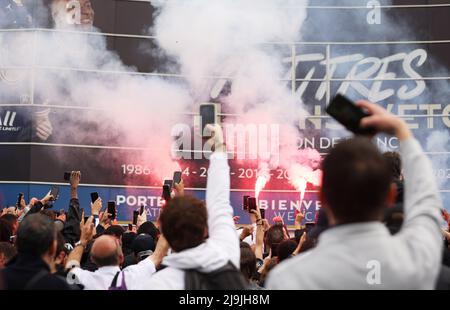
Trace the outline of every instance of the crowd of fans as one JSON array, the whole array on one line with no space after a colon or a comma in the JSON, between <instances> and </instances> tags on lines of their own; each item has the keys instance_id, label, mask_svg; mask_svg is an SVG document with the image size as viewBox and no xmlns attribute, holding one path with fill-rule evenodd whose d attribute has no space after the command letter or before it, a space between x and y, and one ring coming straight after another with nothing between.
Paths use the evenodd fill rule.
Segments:
<instances>
[{"instance_id":1,"label":"crowd of fans","mask_svg":"<svg viewBox=\"0 0 450 310\"><path fill-rule=\"evenodd\" d=\"M113 221L99 198L90 206L90 217L85 217L79 203L77 190L82 174L75 170L70 176L71 196L67 213L53 211L46 206L53 197L49 193L42 199L31 199L28 206L23 198L16 208L4 209L0 219L0 288L11 290L53 289L64 290L83 289L87 290L234 289L262 290L267 289L450 289L449 230L442 225L444 221L449 225L450 217L443 207L429 161L404 121L390 114L379 106L366 102L358 103L372 115L362 120L361 126L374 128L378 131L396 136L400 142L400 152L382 154L368 137L358 137L343 141L333 148L322 164L323 176L320 197L323 207L317 214L315 225L304 227L304 214L297 212L294 233L290 232L279 218L271 222L262 218L259 208L250 213L251 225L240 227L236 223L230 203L230 174L222 131L216 124L210 128L214 134L214 152L210 159L205 202L184 193L183 183L175 184L175 196L164 206L156 224L147 221L146 213L139 215L136 227L125 229Z\"/></svg>"}]
</instances>

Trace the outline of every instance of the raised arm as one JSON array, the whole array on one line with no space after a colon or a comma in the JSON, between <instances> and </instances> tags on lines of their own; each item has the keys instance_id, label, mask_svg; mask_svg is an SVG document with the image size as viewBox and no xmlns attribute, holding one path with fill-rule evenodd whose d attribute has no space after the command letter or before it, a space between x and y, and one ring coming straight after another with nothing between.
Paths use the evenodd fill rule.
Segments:
<instances>
[{"instance_id":1,"label":"raised arm","mask_svg":"<svg viewBox=\"0 0 450 310\"><path fill-rule=\"evenodd\" d=\"M423 273L424 277L439 271L442 246L442 236L439 223L442 204L437 186L432 171L432 166L421 147L404 121L392 115L379 106L366 102L360 102L361 106L367 109L373 115L362 120L362 125L374 127L379 131L395 135L400 141L400 151L404 168L405 186L405 219L402 230L396 237L406 250L411 252L412 261L417 267L416 272Z\"/></svg>"},{"instance_id":2,"label":"raised arm","mask_svg":"<svg viewBox=\"0 0 450 310\"><path fill-rule=\"evenodd\" d=\"M230 174L225 144L223 142L223 134L219 125L207 125L214 134L212 141L215 147L214 153L210 156L210 164L208 174L206 197L206 204L208 212L208 216L209 238L208 243L214 243L214 245L220 247L225 254L229 255L229 258L235 266L239 267L240 254L239 241L235 229L233 218L233 210L230 204Z\"/></svg>"}]
</instances>

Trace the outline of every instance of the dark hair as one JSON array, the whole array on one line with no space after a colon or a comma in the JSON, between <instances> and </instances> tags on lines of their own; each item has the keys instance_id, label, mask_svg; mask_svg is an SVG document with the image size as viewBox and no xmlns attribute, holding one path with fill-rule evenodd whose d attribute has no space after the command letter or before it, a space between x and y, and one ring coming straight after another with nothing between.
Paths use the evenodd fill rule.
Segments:
<instances>
[{"instance_id":1,"label":"dark hair","mask_svg":"<svg viewBox=\"0 0 450 310\"><path fill-rule=\"evenodd\" d=\"M8 221L2 218L0 218L0 242L9 242L11 241L11 237L13 233L12 224Z\"/></svg>"},{"instance_id":2,"label":"dark hair","mask_svg":"<svg viewBox=\"0 0 450 310\"><path fill-rule=\"evenodd\" d=\"M255 276L257 270L256 269L256 257L253 251L248 247L241 247L240 250L240 268L241 272L247 280L252 280Z\"/></svg>"},{"instance_id":3,"label":"dark hair","mask_svg":"<svg viewBox=\"0 0 450 310\"><path fill-rule=\"evenodd\" d=\"M38 213L27 216L20 224L17 234L16 244L18 253L24 253L39 256L41 256L47 252L51 247L56 237L56 230L53 222L46 216Z\"/></svg>"},{"instance_id":4,"label":"dark hair","mask_svg":"<svg viewBox=\"0 0 450 310\"><path fill-rule=\"evenodd\" d=\"M323 161L322 199L326 205L340 224L372 221L380 218L389 192L392 178L391 172L385 160L374 144L367 138L358 137L340 142L329 154Z\"/></svg>"},{"instance_id":5,"label":"dark hair","mask_svg":"<svg viewBox=\"0 0 450 310\"><path fill-rule=\"evenodd\" d=\"M132 232L125 232L122 236L122 250L125 256L126 255L133 253L132 246L132 244L135 239L137 235L136 233Z\"/></svg>"},{"instance_id":6,"label":"dark hair","mask_svg":"<svg viewBox=\"0 0 450 310\"><path fill-rule=\"evenodd\" d=\"M41 214L46 216L50 218L53 221L55 221L56 217L56 213L53 211L48 209L44 209L40 211Z\"/></svg>"},{"instance_id":7,"label":"dark hair","mask_svg":"<svg viewBox=\"0 0 450 310\"><path fill-rule=\"evenodd\" d=\"M137 235L143 234L147 234L151 236L156 241L159 235L159 231L153 222L147 221L140 225L140 226L137 231Z\"/></svg>"},{"instance_id":8,"label":"dark hair","mask_svg":"<svg viewBox=\"0 0 450 310\"><path fill-rule=\"evenodd\" d=\"M401 179L402 171L402 163L401 158L399 153L395 152L387 152L383 154L384 158L389 167L390 171L391 171L393 180L397 181Z\"/></svg>"},{"instance_id":9,"label":"dark hair","mask_svg":"<svg viewBox=\"0 0 450 310\"><path fill-rule=\"evenodd\" d=\"M57 239L57 246L55 254L55 258L62 252L66 252L64 253L69 254L69 252L67 248L65 246L65 239L62 233L61 232L57 232L56 241Z\"/></svg>"},{"instance_id":10,"label":"dark hair","mask_svg":"<svg viewBox=\"0 0 450 310\"><path fill-rule=\"evenodd\" d=\"M0 255L1 253L4 257L4 261L5 259L6 263L10 261L17 253L17 251L16 249L11 243L7 242L0 242Z\"/></svg>"},{"instance_id":11,"label":"dark hair","mask_svg":"<svg viewBox=\"0 0 450 310\"><path fill-rule=\"evenodd\" d=\"M240 242L240 248L247 248L251 249L251 246L246 242Z\"/></svg>"},{"instance_id":12,"label":"dark hair","mask_svg":"<svg viewBox=\"0 0 450 310\"><path fill-rule=\"evenodd\" d=\"M292 254L295 250L297 246L297 244L295 241L289 240L285 240L278 245L278 250L277 248L279 262L281 262L291 257Z\"/></svg>"},{"instance_id":13,"label":"dark hair","mask_svg":"<svg viewBox=\"0 0 450 310\"><path fill-rule=\"evenodd\" d=\"M285 236L284 235L283 227L279 225L272 225L267 231L265 237L266 237L266 241L268 248L270 248L276 244L278 244L284 241Z\"/></svg>"},{"instance_id":14,"label":"dark hair","mask_svg":"<svg viewBox=\"0 0 450 310\"><path fill-rule=\"evenodd\" d=\"M172 249L177 252L196 247L205 241L205 232L207 228L207 210L203 201L191 196L183 196L171 199L164 208L160 216L160 220L162 232Z\"/></svg>"},{"instance_id":15,"label":"dark hair","mask_svg":"<svg viewBox=\"0 0 450 310\"><path fill-rule=\"evenodd\" d=\"M8 213L10 214L6 214L0 217L0 219L4 220L8 222L12 225L16 224L18 221L18 217L16 215L12 214Z\"/></svg>"},{"instance_id":16,"label":"dark hair","mask_svg":"<svg viewBox=\"0 0 450 310\"><path fill-rule=\"evenodd\" d=\"M113 225L111 226L110 226L105 230L103 234L113 236L119 239L120 239L125 232L124 228L122 226L118 225Z\"/></svg>"}]
</instances>

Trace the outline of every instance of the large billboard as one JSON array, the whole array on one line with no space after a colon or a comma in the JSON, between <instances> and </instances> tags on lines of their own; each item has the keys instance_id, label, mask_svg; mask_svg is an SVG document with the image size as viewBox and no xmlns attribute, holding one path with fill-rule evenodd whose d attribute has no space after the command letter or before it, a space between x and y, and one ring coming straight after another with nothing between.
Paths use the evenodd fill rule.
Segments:
<instances>
[{"instance_id":1,"label":"large billboard","mask_svg":"<svg viewBox=\"0 0 450 310\"><path fill-rule=\"evenodd\" d=\"M450 53L449 5L428 6L428 0L414 7L404 6L400 1L338 1L293 1L267 1L278 7L223 7L224 21L217 22L214 10L201 1L172 3L166 6L157 1L94 0L17 1L1 0L3 18L0 24L0 206L14 205L18 192L24 192L27 198L43 196L53 183L62 187L55 209L67 208L69 192L63 177L65 171L82 170L81 203L88 209L90 191L98 191L105 200L115 200L119 208L119 221L129 221L133 209L145 204L152 220L159 215L162 182L176 170L182 170L185 185L190 193L203 198L206 184L208 163L195 142L196 115L199 103L212 101L221 104L221 116L225 125L242 124L246 131L244 148L247 152L251 141L261 139L261 119L279 134L297 146L299 155L280 151L279 162L238 156L231 160L231 201L236 213L244 223L249 220L241 210L242 195L254 195L255 184L261 173L261 163L268 163L267 182L258 199L268 217L281 216L289 224L293 224L295 209L305 209L311 221L320 204L317 198L318 183L307 179L304 199L292 178L292 164L297 159L308 166L308 173L320 172L317 155L324 156L335 143L350 135L326 115L325 108L332 96L339 92L355 99L369 99L405 118L431 159L446 208L450 206L450 135L450 105L448 101ZM189 146L176 144L173 128L186 123L192 134ZM400 146L395 138L380 136L375 139L382 150L395 150ZM287 40L276 31L299 30ZM252 137L251 126L256 124L259 130ZM280 17L285 17L291 24L283 26ZM258 18L271 23L265 28ZM185 155L174 159L174 153ZM177 153L177 147L185 150Z\"/></svg>"}]
</instances>

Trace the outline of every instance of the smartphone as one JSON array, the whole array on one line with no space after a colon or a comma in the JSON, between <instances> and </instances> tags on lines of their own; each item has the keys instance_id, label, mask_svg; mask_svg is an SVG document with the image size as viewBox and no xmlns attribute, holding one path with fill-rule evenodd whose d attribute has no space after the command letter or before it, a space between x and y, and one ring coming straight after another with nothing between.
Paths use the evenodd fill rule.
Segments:
<instances>
[{"instance_id":1,"label":"smartphone","mask_svg":"<svg viewBox=\"0 0 450 310\"><path fill-rule=\"evenodd\" d=\"M133 230L133 224L128 224L128 230L131 231Z\"/></svg>"},{"instance_id":2,"label":"smartphone","mask_svg":"<svg viewBox=\"0 0 450 310\"><path fill-rule=\"evenodd\" d=\"M249 197L248 200L248 212L252 211L253 210L257 210L257 207L256 198L252 197Z\"/></svg>"},{"instance_id":3,"label":"smartphone","mask_svg":"<svg viewBox=\"0 0 450 310\"><path fill-rule=\"evenodd\" d=\"M209 124L218 124L220 123L219 116L220 110L219 112L220 106L220 105L213 103L205 103L200 105L201 131L201 133L200 133L202 137L210 137L210 135L205 134L205 127Z\"/></svg>"},{"instance_id":4,"label":"smartphone","mask_svg":"<svg viewBox=\"0 0 450 310\"><path fill-rule=\"evenodd\" d=\"M243 211L248 211L248 199L251 197L247 195L245 196L243 196Z\"/></svg>"},{"instance_id":5,"label":"smartphone","mask_svg":"<svg viewBox=\"0 0 450 310\"><path fill-rule=\"evenodd\" d=\"M173 180L165 180L164 182L164 186L166 185L170 186L169 187L171 191L173 187Z\"/></svg>"},{"instance_id":6,"label":"smartphone","mask_svg":"<svg viewBox=\"0 0 450 310\"><path fill-rule=\"evenodd\" d=\"M339 94L333 98L326 110L328 114L340 123L347 129L357 135L372 135L376 134L376 130L372 128L361 128L360 125L361 119L362 119L371 115L367 113L362 109L355 105L356 104L344 96Z\"/></svg>"},{"instance_id":7,"label":"smartphone","mask_svg":"<svg viewBox=\"0 0 450 310\"><path fill-rule=\"evenodd\" d=\"M91 202L94 203L99 197L99 196L98 192L93 192L90 194L91 198Z\"/></svg>"},{"instance_id":8,"label":"smartphone","mask_svg":"<svg viewBox=\"0 0 450 310\"><path fill-rule=\"evenodd\" d=\"M70 181L71 173L72 172L64 172L64 180L66 181Z\"/></svg>"},{"instance_id":9,"label":"smartphone","mask_svg":"<svg viewBox=\"0 0 450 310\"><path fill-rule=\"evenodd\" d=\"M133 225L137 225L138 215L139 217L139 211L135 210L134 212L133 210Z\"/></svg>"},{"instance_id":10,"label":"smartphone","mask_svg":"<svg viewBox=\"0 0 450 310\"><path fill-rule=\"evenodd\" d=\"M17 208L20 208L21 202L22 199L24 195L23 193L19 193L18 196L18 197L16 208L17 211Z\"/></svg>"},{"instance_id":11,"label":"smartphone","mask_svg":"<svg viewBox=\"0 0 450 310\"><path fill-rule=\"evenodd\" d=\"M265 209L260 209L261 219L265 219Z\"/></svg>"},{"instance_id":12,"label":"smartphone","mask_svg":"<svg viewBox=\"0 0 450 310\"><path fill-rule=\"evenodd\" d=\"M173 183L175 184L179 184L181 181L182 176L182 172L180 171L175 171L173 177Z\"/></svg>"},{"instance_id":13,"label":"smartphone","mask_svg":"<svg viewBox=\"0 0 450 310\"><path fill-rule=\"evenodd\" d=\"M144 206L142 205L140 206L139 215L142 215L144 211Z\"/></svg>"},{"instance_id":14,"label":"smartphone","mask_svg":"<svg viewBox=\"0 0 450 310\"><path fill-rule=\"evenodd\" d=\"M164 184L163 189L163 191L162 195L163 199L167 202L171 199L171 188L168 184Z\"/></svg>"},{"instance_id":15,"label":"smartphone","mask_svg":"<svg viewBox=\"0 0 450 310\"><path fill-rule=\"evenodd\" d=\"M53 199L53 201L58 199L59 193L59 187L55 186L54 186L51 188L50 195L54 196L53 197L52 201Z\"/></svg>"},{"instance_id":16,"label":"smartphone","mask_svg":"<svg viewBox=\"0 0 450 310\"><path fill-rule=\"evenodd\" d=\"M107 212L111 215L110 217L111 219L115 219L116 217L116 205L115 201L108 201L108 203Z\"/></svg>"}]
</instances>

